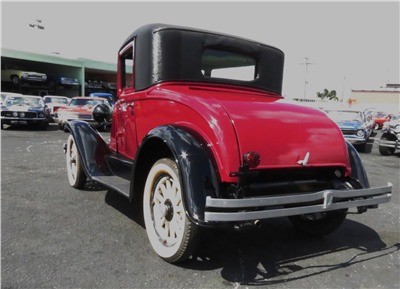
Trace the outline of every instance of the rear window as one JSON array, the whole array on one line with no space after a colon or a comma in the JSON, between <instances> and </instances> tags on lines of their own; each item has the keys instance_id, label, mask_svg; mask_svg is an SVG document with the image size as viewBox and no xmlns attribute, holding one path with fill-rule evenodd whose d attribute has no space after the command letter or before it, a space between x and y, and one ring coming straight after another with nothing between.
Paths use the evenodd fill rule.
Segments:
<instances>
[{"instance_id":1,"label":"rear window","mask_svg":"<svg viewBox=\"0 0 400 289\"><path fill-rule=\"evenodd\" d=\"M215 49L211 49L209 48L204 50L202 54L201 65L201 69L203 76L213 78L219 78L235 80L246 81L250 81L255 80L257 76L256 65L256 58L243 54L223 50Z\"/></svg>"}]
</instances>

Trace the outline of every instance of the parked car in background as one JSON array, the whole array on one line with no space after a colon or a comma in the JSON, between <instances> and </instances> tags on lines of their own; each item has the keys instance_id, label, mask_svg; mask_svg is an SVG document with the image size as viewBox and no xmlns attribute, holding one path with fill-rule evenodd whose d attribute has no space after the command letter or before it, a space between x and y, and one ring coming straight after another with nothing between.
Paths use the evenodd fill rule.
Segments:
<instances>
[{"instance_id":1,"label":"parked car in background","mask_svg":"<svg viewBox=\"0 0 400 289\"><path fill-rule=\"evenodd\" d=\"M114 90L116 90L117 86L117 84L115 83L108 82L104 82L103 85L105 89Z\"/></svg>"},{"instance_id":2,"label":"parked car in background","mask_svg":"<svg viewBox=\"0 0 400 289\"><path fill-rule=\"evenodd\" d=\"M4 124L11 125L30 125L38 127L43 130L47 128L49 121L49 111L45 106L42 98L38 96L22 95L10 95L5 98L2 104L1 109L1 129L3 129Z\"/></svg>"},{"instance_id":3,"label":"parked car in background","mask_svg":"<svg viewBox=\"0 0 400 289\"><path fill-rule=\"evenodd\" d=\"M55 89L62 86L63 87L78 87L79 85L80 84L78 79L73 77L69 77L56 75L49 75L48 78L48 84L51 89Z\"/></svg>"},{"instance_id":4,"label":"parked car in background","mask_svg":"<svg viewBox=\"0 0 400 289\"><path fill-rule=\"evenodd\" d=\"M7 81L12 82L12 84L16 86L21 84L24 83L32 83L43 84L45 83L47 79L47 75L43 73L37 72L27 71L15 69L5 69L1 71L1 80L3 81Z\"/></svg>"},{"instance_id":5,"label":"parked car in background","mask_svg":"<svg viewBox=\"0 0 400 289\"><path fill-rule=\"evenodd\" d=\"M382 129L382 135L379 142L379 151L381 155L390 155L394 154L396 150L400 149L400 114L395 114L391 116L391 120L389 121L384 123Z\"/></svg>"},{"instance_id":6,"label":"parked car in background","mask_svg":"<svg viewBox=\"0 0 400 289\"><path fill-rule=\"evenodd\" d=\"M95 93L90 93L89 96L92 97L98 97L107 99L111 105L113 107L115 103L114 97L112 93L98 92L93 92Z\"/></svg>"},{"instance_id":7,"label":"parked car in background","mask_svg":"<svg viewBox=\"0 0 400 289\"><path fill-rule=\"evenodd\" d=\"M95 80L87 80L87 82L85 82L85 89L101 89L103 88L102 84L103 82Z\"/></svg>"},{"instance_id":8,"label":"parked car in background","mask_svg":"<svg viewBox=\"0 0 400 289\"><path fill-rule=\"evenodd\" d=\"M388 113L384 112L376 112L373 117L373 119L375 123L375 127L373 128L376 130L381 129L384 123L390 120L390 115Z\"/></svg>"},{"instance_id":9,"label":"parked car in background","mask_svg":"<svg viewBox=\"0 0 400 289\"><path fill-rule=\"evenodd\" d=\"M0 105L1 105L7 96L21 96L23 95L19 93L5 92L1 92Z\"/></svg>"},{"instance_id":10,"label":"parked car in background","mask_svg":"<svg viewBox=\"0 0 400 289\"><path fill-rule=\"evenodd\" d=\"M50 120L53 121L54 121L54 115L55 113L58 109L67 107L67 106L69 102L69 98L64 96L63 96L48 95L43 97L43 100L45 104L49 110L50 116Z\"/></svg>"},{"instance_id":11,"label":"parked car in background","mask_svg":"<svg viewBox=\"0 0 400 289\"><path fill-rule=\"evenodd\" d=\"M363 112L358 110L340 109L327 109L324 110L333 121L335 121L341 130L345 139L354 145L358 147L361 151L365 150L366 145L370 136L371 136L373 129L373 124L372 120L369 120Z\"/></svg>"},{"instance_id":12,"label":"parked car in background","mask_svg":"<svg viewBox=\"0 0 400 289\"><path fill-rule=\"evenodd\" d=\"M400 125L400 114L392 114L389 121L384 122L382 127L382 131L385 131L389 129L389 128L393 128L399 125Z\"/></svg>"},{"instance_id":13,"label":"parked car in background","mask_svg":"<svg viewBox=\"0 0 400 289\"><path fill-rule=\"evenodd\" d=\"M94 108L98 105L102 104L106 105L111 109L111 104L106 99L97 97L85 97L82 96L78 97L73 97L67 106L63 108L58 109L55 113L54 117L54 121L58 124L58 129L63 130L66 122L73 120L82 120L88 123L93 126L97 125L99 123L94 119L93 114Z\"/></svg>"}]
</instances>

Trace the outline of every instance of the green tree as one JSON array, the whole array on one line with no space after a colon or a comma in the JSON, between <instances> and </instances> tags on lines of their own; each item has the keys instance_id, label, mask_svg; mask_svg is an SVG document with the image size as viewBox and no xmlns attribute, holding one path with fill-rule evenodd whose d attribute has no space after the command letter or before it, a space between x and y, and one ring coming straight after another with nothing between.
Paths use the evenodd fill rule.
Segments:
<instances>
[{"instance_id":1,"label":"green tree","mask_svg":"<svg viewBox=\"0 0 400 289\"><path fill-rule=\"evenodd\" d=\"M317 97L321 99L322 100L326 99L335 101L339 101L339 99L335 90L333 90L329 91L328 89L324 89L324 91L322 92L317 92Z\"/></svg>"}]
</instances>

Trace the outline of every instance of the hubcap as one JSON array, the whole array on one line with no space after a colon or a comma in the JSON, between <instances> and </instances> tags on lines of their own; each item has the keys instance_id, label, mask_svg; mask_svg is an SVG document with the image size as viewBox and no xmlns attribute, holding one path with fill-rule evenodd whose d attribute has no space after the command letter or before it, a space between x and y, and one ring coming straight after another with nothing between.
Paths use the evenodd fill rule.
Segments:
<instances>
[{"instance_id":1,"label":"hubcap","mask_svg":"<svg viewBox=\"0 0 400 289\"><path fill-rule=\"evenodd\" d=\"M181 196L180 189L175 180L169 176L162 176L156 184L152 200L152 217L155 230L162 244L166 246L172 246L181 239L183 234L184 222L184 211Z\"/></svg>"}]
</instances>

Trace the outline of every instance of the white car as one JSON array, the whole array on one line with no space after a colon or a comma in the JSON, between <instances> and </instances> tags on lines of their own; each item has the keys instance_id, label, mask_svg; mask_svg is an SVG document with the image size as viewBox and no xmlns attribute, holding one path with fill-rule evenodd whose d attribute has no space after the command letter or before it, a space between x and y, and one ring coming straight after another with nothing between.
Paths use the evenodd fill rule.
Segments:
<instances>
[{"instance_id":1,"label":"white car","mask_svg":"<svg viewBox=\"0 0 400 289\"><path fill-rule=\"evenodd\" d=\"M54 115L55 113L58 109L67 107L70 99L68 97L62 96L48 95L43 97L43 100L45 104L49 110L51 120L54 121Z\"/></svg>"}]
</instances>

